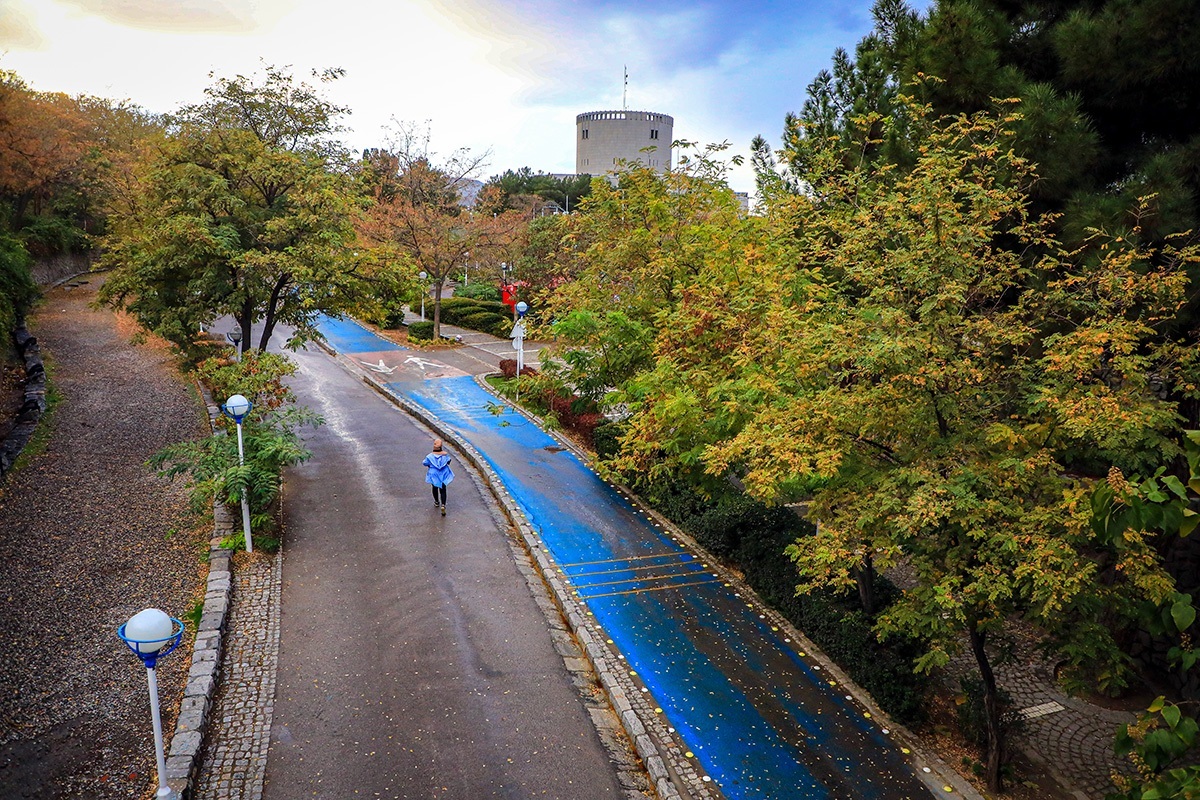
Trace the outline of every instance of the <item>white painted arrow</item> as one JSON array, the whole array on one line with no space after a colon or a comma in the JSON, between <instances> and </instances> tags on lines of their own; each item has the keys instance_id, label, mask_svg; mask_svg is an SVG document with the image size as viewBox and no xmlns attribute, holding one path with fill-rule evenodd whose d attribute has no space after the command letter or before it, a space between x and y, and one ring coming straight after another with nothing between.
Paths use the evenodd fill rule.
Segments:
<instances>
[{"instance_id":1,"label":"white painted arrow","mask_svg":"<svg viewBox=\"0 0 1200 800\"><path fill-rule=\"evenodd\" d=\"M363 365L375 372L386 374L392 374L398 367L387 367L381 358L378 365L359 360Z\"/></svg>"}]
</instances>

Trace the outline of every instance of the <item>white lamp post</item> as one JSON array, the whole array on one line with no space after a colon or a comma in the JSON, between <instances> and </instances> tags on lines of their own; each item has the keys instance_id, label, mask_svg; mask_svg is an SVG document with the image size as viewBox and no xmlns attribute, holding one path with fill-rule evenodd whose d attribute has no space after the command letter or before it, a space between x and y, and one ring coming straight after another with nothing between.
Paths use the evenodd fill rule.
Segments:
<instances>
[{"instance_id":1,"label":"white lamp post","mask_svg":"<svg viewBox=\"0 0 1200 800\"><path fill-rule=\"evenodd\" d=\"M428 276L425 271L420 271L418 276L422 283L421 310L421 320L425 322L425 297L427 293L427 288L426 281Z\"/></svg>"},{"instance_id":2,"label":"white lamp post","mask_svg":"<svg viewBox=\"0 0 1200 800\"><path fill-rule=\"evenodd\" d=\"M519 379L524 366L523 342L525 333L523 318L529 307L526 302L522 301L515 304L514 309L518 317L512 331L513 347L517 354L516 391L516 401L519 402Z\"/></svg>"},{"instance_id":3,"label":"white lamp post","mask_svg":"<svg viewBox=\"0 0 1200 800\"><path fill-rule=\"evenodd\" d=\"M237 432L239 466L244 467L244 450L242 422L253 406L247 398L239 394L235 394L229 398L222 407L223 412L235 421ZM252 552L252 544L250 522L250 514L247 489L243 488L241 495L241 504L245 542L247 552Z\"/></svg>"},{"instance_id":4,"label":"white lamp post","mask_svg":"<svg viewBox=\"0 0 1200 800\"><path fill-rule=\"evenodd\" d=\"M123 625L118 628L118 635L146 667L156 751L157 772L159 785L156 795L157 800L176 800L177 794L167 785L165 773L165 759L156 674L157 661L172 652L180 643L185 627L180 620L172 618L159 609L145 609L132 617Z\"/></svg>"},{"instance_id":5,"label":"white lamp post","mask_svg":"<svg viewBox=\"0 0 1200 800\"><path fill-rule=\"evenodd\" d=\"M229 340L235 347L235 361L241 361L241 343L243 339L243 332L239 324L235 322L234 328L226 335Z\"/></svg>"}]
</instances>

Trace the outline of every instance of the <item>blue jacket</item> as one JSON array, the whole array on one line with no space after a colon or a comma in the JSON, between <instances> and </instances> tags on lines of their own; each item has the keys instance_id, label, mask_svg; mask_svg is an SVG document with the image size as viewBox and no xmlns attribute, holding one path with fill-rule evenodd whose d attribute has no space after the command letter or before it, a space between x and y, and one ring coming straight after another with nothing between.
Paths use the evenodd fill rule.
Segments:
<instances>
[{"instance_id":1,"label":"blue jacket","mask_svg":"<svg viewBox=\"0 0 1200 800\"><path fill-rule=\"evenodd\" d=\"M431 452L424 459L422 463L427 469L426 483L436 486L448 485L455 478L449 466L451 458L448 454Z\"/></svg>"}]
</instances>

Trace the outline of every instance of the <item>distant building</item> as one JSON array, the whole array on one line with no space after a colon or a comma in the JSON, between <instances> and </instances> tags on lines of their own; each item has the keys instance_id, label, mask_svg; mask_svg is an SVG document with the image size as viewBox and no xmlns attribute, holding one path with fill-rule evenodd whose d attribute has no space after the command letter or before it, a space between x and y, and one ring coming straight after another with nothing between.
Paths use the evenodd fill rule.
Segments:
<instances>
[{"instance_id":1,"label":"distant building","mask_svg":"<svg viewBox=\"0 0 1200 800\"><path fill-rule=\"evenodd\" d=\"M671 144L673 140L673 118L669 115L645 111L618 110L586 112L576 117L577 135L576 174L604 175L616 169L619 162L639 162L648 167L663 171L671 167Z\"/></svg>"}]
</instances>

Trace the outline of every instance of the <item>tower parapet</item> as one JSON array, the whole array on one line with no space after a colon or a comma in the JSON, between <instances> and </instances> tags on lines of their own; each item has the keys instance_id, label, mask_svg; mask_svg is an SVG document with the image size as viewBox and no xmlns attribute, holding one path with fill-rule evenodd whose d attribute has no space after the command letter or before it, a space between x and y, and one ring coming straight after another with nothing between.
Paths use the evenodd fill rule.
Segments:
<instances>
[{"instance_id":1,"label":"tower parapet","mask_svg":"<svg viewBox=\"0 0 1200 800\"><path fill-rule=\"evenodd\" d=\"M619 161L638 162L648 167L662 171L670 168L674 120L670 115L650 111L608 110L587 112L576 115L577 141L576 174L603 175L617 168Z\"/></svg>"}]
</instances>

